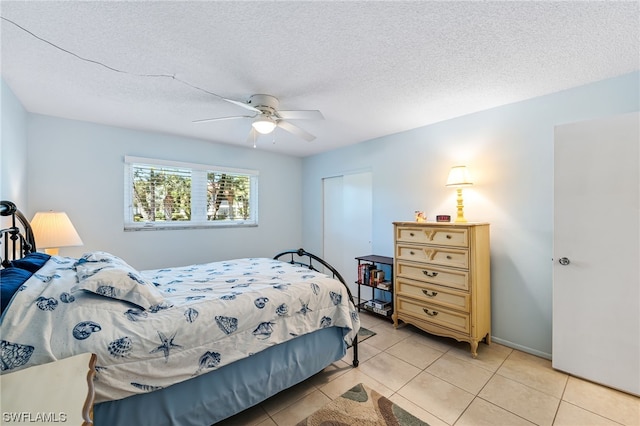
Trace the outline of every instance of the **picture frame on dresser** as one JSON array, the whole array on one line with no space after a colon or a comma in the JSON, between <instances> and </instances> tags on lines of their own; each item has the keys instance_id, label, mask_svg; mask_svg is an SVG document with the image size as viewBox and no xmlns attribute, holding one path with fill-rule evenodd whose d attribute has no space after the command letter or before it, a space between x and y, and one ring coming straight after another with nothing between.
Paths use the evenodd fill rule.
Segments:
<instances>
[{"instance_id":1,"label":"picture frame on dresser","mask_svg":"<svg viewBox=\"0 0 640 426\"><path fill-rule=\"evenodd\" d=\"M490 238L489 223L394 222L394 312L392 316L394 326L398 327L400 321L410 324L432 334L451 338L469 343L472 357L477 357L478 342L491 343Z\"/></svg>"}]
</instances>

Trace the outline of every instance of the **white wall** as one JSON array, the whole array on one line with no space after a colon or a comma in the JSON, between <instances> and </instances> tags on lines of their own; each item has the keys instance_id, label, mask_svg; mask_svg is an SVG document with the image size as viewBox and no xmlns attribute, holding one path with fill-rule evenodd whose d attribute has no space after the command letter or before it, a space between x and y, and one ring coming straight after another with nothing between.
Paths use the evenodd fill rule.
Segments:
<instances>
[{"instance_id":1,"label":"white wall","mask_svg":"<svg viewBox=\"0 0 640 426\"><path fill-rule=\"evenodd\" d=\"M0 112L0 199L12 201L17 205L27 207L27 173L26 169L27 157L27 112L4 81L0 79L0 93L1 97Z\"/></svg>"},{"instance_id":2,"label":"white wall","mask_svg":"<svg viewBox=\"0 0 640 426\"><path fill-rule=\"evenodd\" d=\"M468 164L474 176L475 186L464 190L465 216L469 221L491 222L492 330L495 341L546 357L551 355L553 172L553 143L554 125L639 110L639 72L581 87L473 114L307 158L304 162L303 205L303 241L306 249L317 252L321 247L321 181L323 177L338 175L354 170L369 169L373 171L373 253L393 257L392 221L414 220L414 210L424 210L431 221L438 214L449 214L455 218L455 192L444 186L450 166Z\"/></svg>"},{"instance_id":3,"label":"white wall","mask_svg":"<svg viewBox=\"0 0 640 426\"><path fill-rule=\"evenodd\" d=\"M28 167L29 181L27 218L31 218L38 210L66 210L84 242L84 247L61 248L61 255L78 256L90 250L104 250L120 256L140 270L197 263L241 257L271 256L285 249L298 248L301 244L301 159L194 139L112 127L33 114L28 114ZM126 155L259 170L259 227L123 232L124 204L124 159Z\"/></svg>"}]
</instances>

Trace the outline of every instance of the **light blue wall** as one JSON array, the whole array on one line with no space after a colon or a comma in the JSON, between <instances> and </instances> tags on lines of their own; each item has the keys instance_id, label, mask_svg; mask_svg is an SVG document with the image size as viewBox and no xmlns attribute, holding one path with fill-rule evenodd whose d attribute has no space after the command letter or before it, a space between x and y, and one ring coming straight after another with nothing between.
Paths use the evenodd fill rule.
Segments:
<instances>
[{"instance_id":1,"label":"light blue wall","mask_svg":"<svg viewBox=\"0 0 640 426\"><path fill-rule=\"evenodd\" d=\"M632 74L392 135L302 160L202 141L28 114L2 80L2 197L16 200L30 219L37 210L66 210L84 239L85 247L62 249L63 255L74 255L97 249L114 252L142 269L245 256L266 256L283 247L304 247L319 254L322 249L322 178L356 171L371 170L373 174L373 252L393 256L392 221L413 220L413 210L424 210L431 219L437 214L455 214L455 192L443 186L450 166L463 162L472 168L476 184L465 191L465 213L468 220L487 221L492 225L492 274L493 334L497 341L548 357L551 351L551 286L553 167L553 133L554 125L640 110L640 73ZM260 228L146 232L122 232L124 154L256 169L260 170Z\"/></svg>"},{"instance_id":2,"label":"light blue wall","mask_svg":"<svg viewBox=\"0 0 640 426\"><path fill-rule=\"evenodd\" d=\"M551 351L553 193L553 138L555 125L640 110L638 72L565 91L481 112L306 158L304 162L303 203L303 241L306 248L320 252L322 248L322 178L360 170L371 170L373 174L373 250L375 254L393 256L392 221L413 220L415 210L424 210L431 221L438 214L449 214L455 217L455 192L444 186L450 166L468 164L475 178L475 186L464 190L465 214L468 221L491 222L492 330L495 340L549 358Z\"/></svg>"},{"instance_id":3,"label":"light blue wall","mask_svg":"<svg viewBox=\"0 0 640 426\"><path fill-rule=\"evenodd\" d=\"M0 199L13 201L17 205L27 207L27 174L26 170L27 156L27 112L4 81L0 79L0 94L1 98L0 109Z\"/></svg>"},{"instance_id":4,"label":"light blue wall","mask_svg":"<svg viewBox=\"0 0 640 426\"><path fill-rule=\"evenodd\" d=\"M29 185L28 189L29 219L37 210L66 210L84 242L84 247L61 248L62 255L77 256L92 250L104 250L120 256L140 270L244 257L272 256L281 250L300 247L301 241L301 158L267 153L249 148L241 148L194 139L112 127L33 114L28 115L28 163ZM259 227L233 228L123 232L124 206L124 155L145 157L259 170Z\"/></svg>"}]
</instances>

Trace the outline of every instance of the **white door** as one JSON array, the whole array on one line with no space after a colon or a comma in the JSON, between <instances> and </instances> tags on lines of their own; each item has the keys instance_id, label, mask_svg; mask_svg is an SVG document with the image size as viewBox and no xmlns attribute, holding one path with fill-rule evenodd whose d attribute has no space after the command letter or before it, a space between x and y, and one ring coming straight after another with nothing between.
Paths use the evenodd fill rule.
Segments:
<instances>
[{"instance_id":1,"label":"white door","mask_svg":"<svg viewBox=\"0 0 640 426\"><path fill-rule=\"evenodd\" d=\"M343 193L343 180L342 176L323 179L323 230L322 234L323 240L323 250L322 257L333 266L342 274L344 273L343 258L343 251L342 236L344 232L344 218Z\"/></svg>"},{"instance_id":2,"label":"white door","mask_svg":"<svg viewBox=\"0 0 640 426\"><path fill-rule=\"evenodd\" d=\"M357 263L354 257L371 254L372 240L372 175L369 171L328 178L323 179L323 257L339 271L351 289L355 297L357 293L355 282L357 278Z\"/></svg>"},{"instance_id":3,"label":"white door","mask_svg":"<svg viewBox=\"0 0 640 426\"><path fill-rule=\"evenodd\" d=\"M554 191L553 343L553 367L583 378L634 394L640 394L640 199L640 114L634 113L619 116L559 126L555 128Z\"/></svg>"}]
</instances>

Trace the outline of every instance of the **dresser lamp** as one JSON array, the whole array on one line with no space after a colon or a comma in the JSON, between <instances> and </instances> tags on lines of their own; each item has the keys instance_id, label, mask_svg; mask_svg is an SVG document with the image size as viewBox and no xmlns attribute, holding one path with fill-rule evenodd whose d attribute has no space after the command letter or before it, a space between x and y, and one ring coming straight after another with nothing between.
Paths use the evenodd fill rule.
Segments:
<instances>
[{"instance_id":1,"label":"dresser lamp","mask_svg":"<svg viewBox=\"0 0 640 426\"><path fill-rule=\"evenodd\" d=\"M473 184L470 178L468 170L466 166L455 166L450 169L447 181L446 186L456 188L457 192L457 216L454 222L461 223L465 223L468 221L464 218L463 207L462 187L471 186Z\"/></svg>"},{"instance_id":2,"label":"dresser lamp","mask_svg":"<svg viewBox=\"0 0 640 426\"><path fill-rule=\"evenodd\" d=\"M59 247L78 246L84 245L82 241L66 213L49 211L50 212L37 212L31 222L37 248L45 248L45 253L52 255L58 255Z\"/></svg>"}]
</instances>

